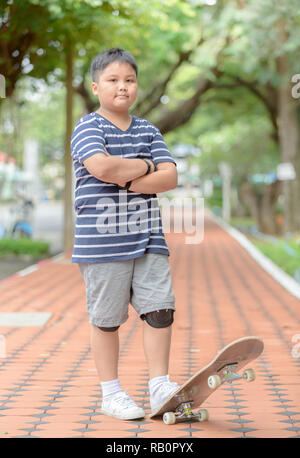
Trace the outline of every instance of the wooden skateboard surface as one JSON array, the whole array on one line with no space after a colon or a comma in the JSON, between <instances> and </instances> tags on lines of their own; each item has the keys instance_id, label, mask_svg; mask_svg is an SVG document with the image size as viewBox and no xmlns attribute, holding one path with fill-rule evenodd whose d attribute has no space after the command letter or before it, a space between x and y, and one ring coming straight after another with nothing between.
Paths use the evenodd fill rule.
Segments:
<instances>
[{"instance_id":1,"label":"wooden skateboard surface","mask_svg":"<svg viewBox=\"0 0 300 458\"><path fill-rule=\"evenodd\" d=\"M150 417L161 415L166 412L174 412L180 403L192 401L192 409L197 408L218 388L210 388L207 381L209 376L214 375L218 375L224 366L232 364L237 364L234 371L237 372L250 362L258 357L262 353L264 345L262 340L254 336L238 339L225 346L215 357L211 362L197 372L188 380L159 407Z\"/></svg>"}]
</instances>

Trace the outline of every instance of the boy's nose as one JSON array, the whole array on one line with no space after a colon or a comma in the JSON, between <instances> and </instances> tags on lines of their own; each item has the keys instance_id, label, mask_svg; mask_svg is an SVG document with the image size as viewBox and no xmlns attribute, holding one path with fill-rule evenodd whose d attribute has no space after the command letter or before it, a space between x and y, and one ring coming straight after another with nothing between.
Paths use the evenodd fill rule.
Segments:
<instances>
[{"instance_id":1,"label":"boy's nose","mask_svg":"<svg viewBox=\"0 0 300 458\"><path fill-rule=\"evenodd\" d=\"M125 82L120 81L119 86L119 90L122 90L127 91L127 87Z\"/></svg>"}]
</instances>

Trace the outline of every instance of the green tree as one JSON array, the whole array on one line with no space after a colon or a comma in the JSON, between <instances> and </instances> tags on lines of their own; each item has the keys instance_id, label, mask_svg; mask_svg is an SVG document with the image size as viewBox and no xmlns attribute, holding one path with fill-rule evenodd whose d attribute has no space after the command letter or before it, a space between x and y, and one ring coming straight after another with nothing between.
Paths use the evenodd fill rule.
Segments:
<instances>
[{"instance_id":1,"label":"green tree","mask_svg":"<svg viewBox=\"0 0 300 458\"><path fill-rule=\"evenodd\" d=\"M274 0L263 2L256 0L226 0L216 2L215 6L208 9L201 8L199 26L202 32L202 37L198 44L188 56L184 66L178 69L175 80L164 79L168 85L162 87L164 92L171 97L170 86L174 100L174 89L176 80L182 94L185 88L190 88L184 92L190 95L167 109L161 106L156 106L155 118L162 131L166 133L190 120L203 104L209 103L213 98L234 103L241 95L245 101L246 93L253 94L264 110L264 116L268 117L271 127L268 131L271 139L276 142L280 152L279 162L292 162L297 172L296 180L283 182L282 186L285 231L300 230L298 203L300 192L300 175L299 164L300 160L299 131L299 99L292 98L292 76L298 72L297 66L299 61L299 38L300 6L296 0L283 0L279 3ZM256 189L248 186L248 201L252 197L258 206L264 201L260 198L261 188L255 198ZM190 77L182 77L181 72L189 73ZM194 6L200 3L196 1L190 1ZM270 147L265 150L265 156L269 153ZM180 54L177 62L181 62ZM191 71L198 67L199 71ZM248 109L247 102L244 110ZM267 186L264 193L268 193ZM245 143L250 141L245 138Z\"/></svg>"}]
</instances>

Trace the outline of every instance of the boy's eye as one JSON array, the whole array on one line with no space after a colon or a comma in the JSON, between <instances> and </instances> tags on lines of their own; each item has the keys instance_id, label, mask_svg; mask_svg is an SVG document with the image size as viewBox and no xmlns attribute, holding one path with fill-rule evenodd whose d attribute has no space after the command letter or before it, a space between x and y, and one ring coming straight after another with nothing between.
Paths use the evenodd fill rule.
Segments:
<instances>
[{"instance_id":1,"label":"boy's eye","mask_svg":"<svg viewBox=\"0 0 300 458\"><path fill-rule=\"evenodd\" d=\"M127 79L126 82L134 83L136 81L133 79ZM109 81L112 82L117 82L117 79L115 78L110 78Z\"/></svg>"}]
</instances>

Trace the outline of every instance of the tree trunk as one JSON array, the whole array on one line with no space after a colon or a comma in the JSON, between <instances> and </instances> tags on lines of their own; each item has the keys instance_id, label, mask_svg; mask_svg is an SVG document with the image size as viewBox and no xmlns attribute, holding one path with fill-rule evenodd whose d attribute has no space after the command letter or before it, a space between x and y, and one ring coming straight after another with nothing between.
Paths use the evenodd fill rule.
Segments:
<instances>
[{"instance_id":1,"label":"tree trunk","mask_svg":"<svg viewBox=\"0 0 300 458\"><path fill-rule=\"evenodd\" d=\"M294 212L294 219L295 229L298 233L300 230L300 213L299 209L300 189L300 134L299 136L300 128L300 105L298 100L298 105L296 108L296 117L298 129L297 130L298 139L297 140L297 148L295 162L296 179L293 184L293 192Z\"/></svg>"},{"instance_id":2,"label":"tree trunk","mask_svg":"<svg viewBox=\"0 0 300 458\"><path fill-rule=\"evenodd\" d=\"M292 163L296 170L297 166L296 162L298 145L298 127L296 107L296 102L291 98L290 84L286 81L279 89L278 119L279 133L279 140L281 152L281 161L284 162ZM286 180L282 182L283 188L284 204L283 208L284 218L284 230L287 232L299 230L300 226L297 227L296 219L297 209L299 202L298 187L299 175L298 173L294 180Z\"/></svg>"},{"instance_id":3,"label":"tree trunk","mask_svg":"<svg viewBox=\"0 0 300 458\"><path fill-rule=\"evenodd\" d=\"M275 210L277 199L280 193L280 183L277 181L269 185L262 186L263 188L249 184L249 182L245 181L241 184L241 198L248 208L252 217L256 221L259 232L273 235L278 234L280 229L277 225L276 218L276 212Z\"/></svg>"},{"instance_id":4,"label":"tree trunk","mask_svg":"<svg viewBox=\"0 0 300 458\"><path fill-rule=\"evenodd\" d=\"M73 59L71 43L69 42L66 47L66 118L65 145L64 158L65 176L64 199L64 221L63 244L64 251L68 250L73 246L74 230L74 225L73 194L72 165L70 146L71 137L73 128L73 88L72 84L73 74Z\"/></svg>"},{"instance_id":5,"label":"tree trunk","mask_svg":"<svg viewBox=\"0 0 300 458\"><path fill-rule=\"evenodd\" d=\"M280 86L278 92L278 119L277 119L279 135L279 141L281 152L281 158L282 162L287 162L292 163L297 173L297 152L299 155L299 126L297 116L297 102L292 96L291 75L288 57L287 55L281 55L276 61L278 72L281 79ZM292 232L300 229L299 220L297 213L299 204L299 184L300 178L298 173L296 179L283 181L283 188L284 204L283 208L284 220L284 228L285 232ZM287 34L285 30L285 22L283 18L279 23L279 39L283 45L287 40Z\"/></svg>"},{"instance_id":6,"label":"tree trunk","mask_svg":"<svg viewBox=\"0 0 300 458\"><path fill-rule=\"evenodd\" d=\"M266 186L264 191L261 197L260 206L260 217L262 232L269 234L277 234L281 229L277 226L276 215L276 203L280 193L280 185L279 180L275 182Z\"/></svg>"}]
</instances>

